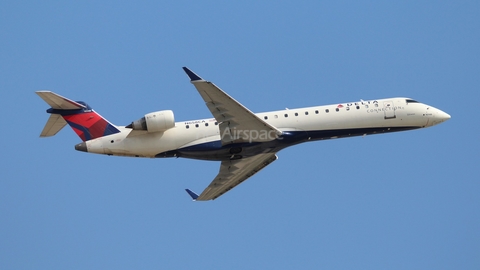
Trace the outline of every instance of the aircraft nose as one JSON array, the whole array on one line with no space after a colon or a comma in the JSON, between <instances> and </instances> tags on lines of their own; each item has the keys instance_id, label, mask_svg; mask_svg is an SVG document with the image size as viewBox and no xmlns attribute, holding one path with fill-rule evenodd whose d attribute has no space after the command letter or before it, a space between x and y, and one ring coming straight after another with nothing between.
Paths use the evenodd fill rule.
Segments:
<instances>
[{"instance_id":1,"label":"aircraft nose","mask_svg":"<svg viewBox=\"0 0 480 270\"><path fill-rule=\"evenodd\" d=\"M80 143L75 145L75 150L79 151L88 152L86 143L84 142Z\"/></svg>"},{"instance_id":2,"label":"aircraft nose","mask_svg":"<svg viewBox=\"0 0 480 270\"><path fill-rule=\"evenodd\" d=\"M437 113L436 111L435 117L439 119L439 120L443 122L444 121L448 120L452 117L450 115L440 110L439 109Z\"/></svg>"}]
</instances>

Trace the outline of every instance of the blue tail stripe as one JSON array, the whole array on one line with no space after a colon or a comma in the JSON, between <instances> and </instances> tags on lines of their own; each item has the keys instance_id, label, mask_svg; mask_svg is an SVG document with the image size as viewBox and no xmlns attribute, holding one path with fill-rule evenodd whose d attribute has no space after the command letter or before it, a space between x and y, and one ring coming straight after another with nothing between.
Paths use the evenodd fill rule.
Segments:
<instances>
[{"instance_id":1,"label":"blue tail stripe","mask_svg":"<svg viewBox=\"0 0 480 270\"><path fill-rule=\"evenodd\" d=\"M70 121L67 121L67 122L71 127L82 131L85 136L85 140L91 140L92 138L90 133L88 129L88 128L85 127L78 124L74 123Z\"/></svg>"}]
</instances>

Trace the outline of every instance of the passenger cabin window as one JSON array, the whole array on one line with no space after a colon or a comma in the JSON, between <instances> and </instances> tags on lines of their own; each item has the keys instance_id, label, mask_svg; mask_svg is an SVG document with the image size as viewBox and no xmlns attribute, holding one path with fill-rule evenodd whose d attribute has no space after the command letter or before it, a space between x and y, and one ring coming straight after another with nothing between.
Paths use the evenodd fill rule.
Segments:
<instances>
[{"instance_id":1,"label":"passenger cabin window","mask_svg":"<svg viewBox=\"0 0 480 270\"><path fill-rule=\"evenodd\" d=\"M208 123L205 123L206 128L208 125Z\"/></svg>"},{"instance_id":2,"label":"passenger cabin window","mask_svg":"<svg viewBox=\"0 0 480 270\"><path fill-rule=\"evenodd\" d=\"M336 108L336 112L339 112L339 108Z\"/></svg>"},{"instance_id":3,"label":"passenger cabin window","mask_svg":"<svg viewBox=\"0 0 480 270\"><path fill-rule=\"evenodd\" d=\"M287 118L288 116L288 114L284 114L284 117Z\"/></svg>"},{"instance_id":4,"label":"passenger cabin window","mask_svg":"<svg viewBox=\"0 0 480 270\"><path fill-rule=\"evenodd\" d=\"M308 111L307 112L306 110L305 115L308 115Z\"/></svg>"},{"instance_id":5,"label":"passenger cabin window","mask_svg":"<svg viewBox=\"0 0 480 270\"><path fill-rule=\"evenodd\" d=\"M348 107L347 105L346 110L349 111L350 109L349 105Z\"/></svg>"},{"instance_id":6,"label":"passenger cabin window","mask_svg":"<svg viewBox=\"0 0 480 270\"><path fill-rule=\"evenodd\" d=\"M360 109L360 105L359 107L357 104L356 109Z\"/></svg>"},{"instance_id":7,"label":"passenger cabin window","mask_svg":"<svg viewBox=\"0 0 480 270\"><path fill-rule=\"evenodd\" d=\"M320 112L317 110L315 110L315 114L318 114Z\"/></svg>"},{"instance_id":8,"label":"passenger cabin window","mask_svg":"<svg viewBox=\"0 0 480 270\"><path fill-rule=\"evenodd\" d=\"M264 119L267 120L268 118L268 116L264 116Z\"/></svg>"},{"instance_id":9,"label":"passenger cabin window","mask_svg":"<svg viewBox=\"0 0 480 270\"><path fill-rule=\"evenodd\" d=\"M198 128L200 126L198 124L194 124L196 125L194 126Z\"/></svg>"},{"instance_id":10,"label":"passenger cabin window","mask_svg":"<svg viewBox=\"0 0 480 270\"><path fill-rule=\"evenodd\" d=\"M189 125L186 125L186 129L189 129Z\"/></svg>"},{"instance_id":11,"label":"passenger cabin window","mask_svg":"<svg viewBox=\"0 0 480 270\"><path fill-rule=\"evenodd\" d=\"M295 116L298 116L298 113L295 113Z\"/></svg>"},{"instance_id":12,"label":"passenger cabin window","mask_svg":"<svg viewBox=\"0 0 480 270\"><path fill-rule=\"evenodd\" d=\"M328 113L329 113L329 109L326 109L325 112Z\"/></svg>"},{"instance_id":13,"label":"passenger cabin window","mask_svg":"<svg viewBox=\"0 0 480 270\"><path fill-rule=\"evenodd\" d=\"M218 122L215 122L215 125L218 125Z\"/></svg>"}]
</instances>

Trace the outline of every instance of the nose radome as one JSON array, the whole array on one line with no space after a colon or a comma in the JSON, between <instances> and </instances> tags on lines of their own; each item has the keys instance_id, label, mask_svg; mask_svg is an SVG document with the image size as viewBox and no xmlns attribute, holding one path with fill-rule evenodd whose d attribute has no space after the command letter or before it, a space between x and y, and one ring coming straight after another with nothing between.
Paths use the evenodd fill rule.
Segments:
<instances>
[{"instance_id":1,"label":"nose radome","mask_svg":"<svg viewBox=\"0 0 480 270\"><path fill-rule=\"evenodd\" d=\"M440 119L440 120L445 121L451 118L452 117L448 114L440 110L439 109L435 116Z\"/></svg>"}]
</instances>

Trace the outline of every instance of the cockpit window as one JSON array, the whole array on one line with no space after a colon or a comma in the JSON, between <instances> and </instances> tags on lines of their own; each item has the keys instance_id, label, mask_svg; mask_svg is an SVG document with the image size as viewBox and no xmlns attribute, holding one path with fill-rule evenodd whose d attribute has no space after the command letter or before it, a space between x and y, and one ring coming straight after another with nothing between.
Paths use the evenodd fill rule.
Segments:
<instances>
[{"instance_id":1,"label":"cockpit window","mask_svg":"<svg viewBox=\"0 0 480 270\"><path fill-rule=\"evenodd\" d=\"M409 103L420 103L418 101L410 99L407 99L406 101L407 105Z\"/></svg>"}]
</instances>

